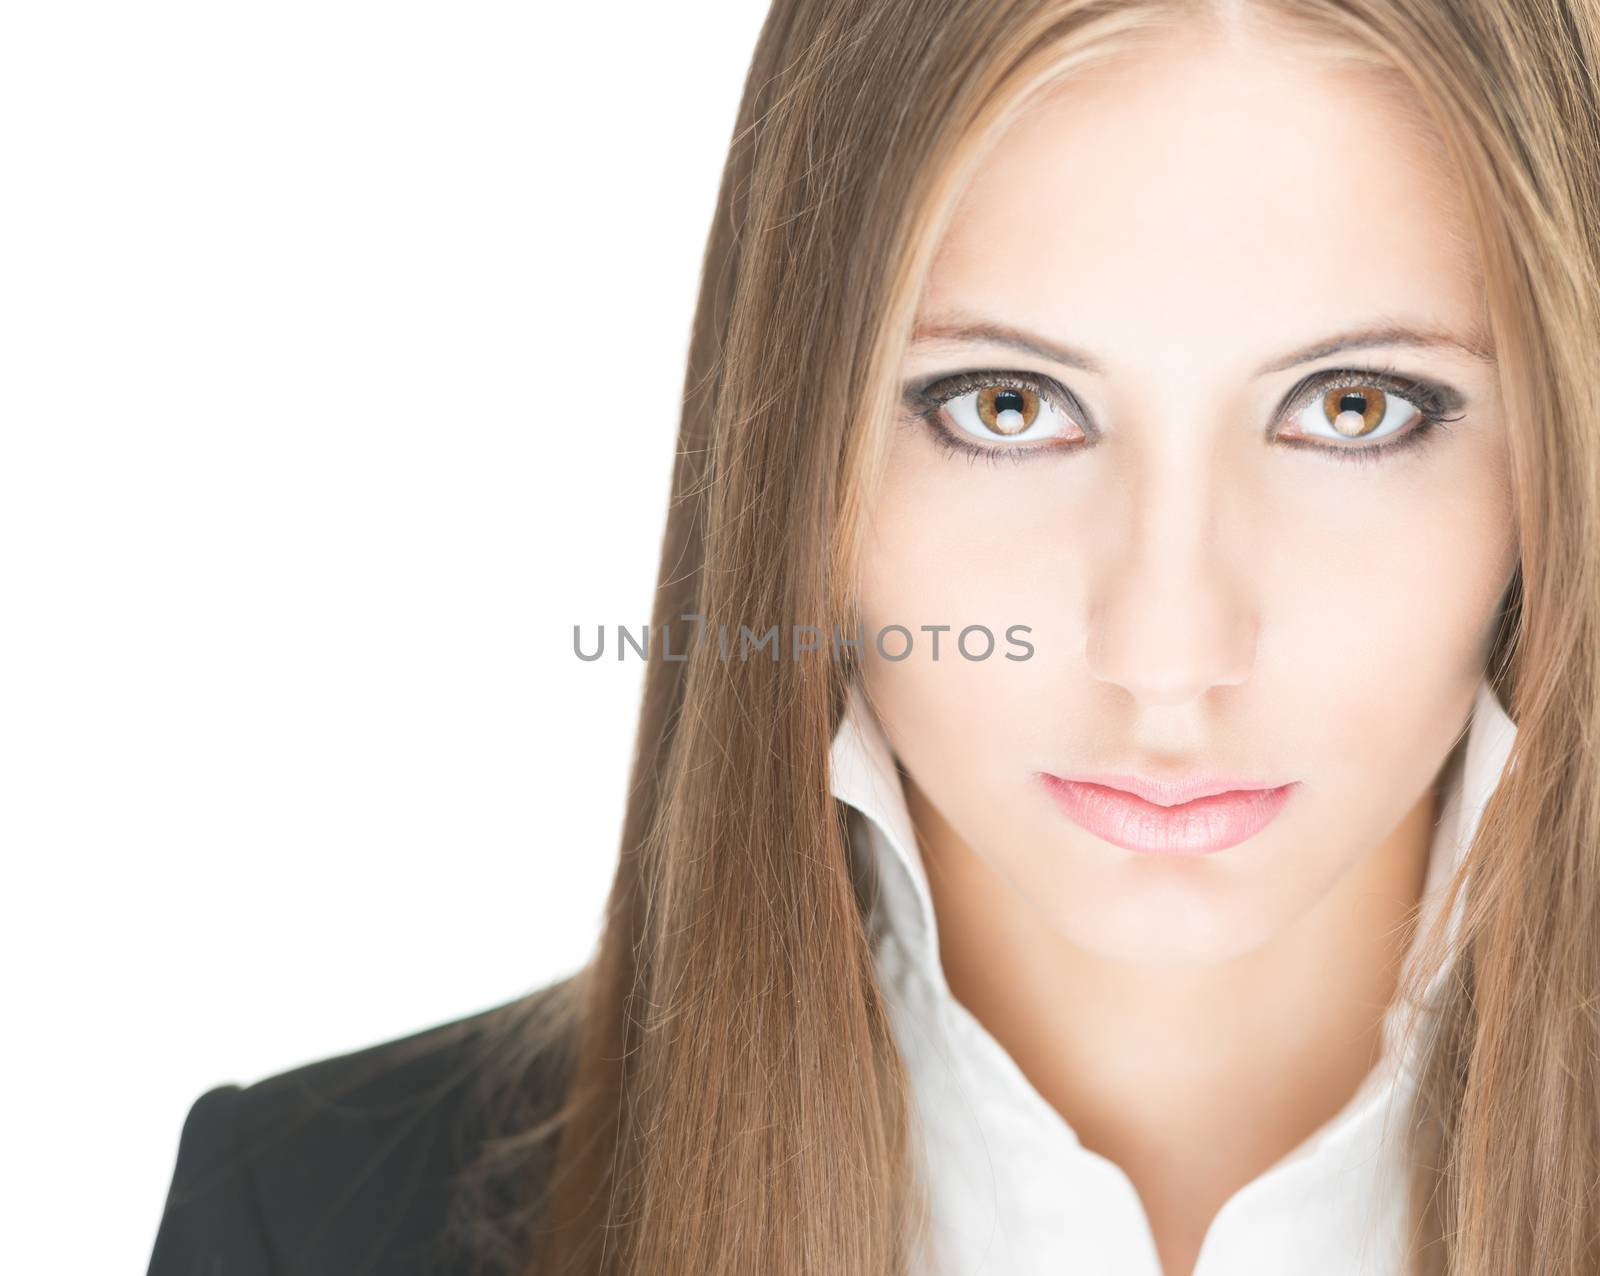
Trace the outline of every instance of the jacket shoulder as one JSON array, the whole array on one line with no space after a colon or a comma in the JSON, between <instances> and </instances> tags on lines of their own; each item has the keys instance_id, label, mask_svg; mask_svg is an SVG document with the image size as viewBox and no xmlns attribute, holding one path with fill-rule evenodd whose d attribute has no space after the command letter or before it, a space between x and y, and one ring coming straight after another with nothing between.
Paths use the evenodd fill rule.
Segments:
<instances>
[{"instance_id":1,"label":"jacket shoulder","mask_svg":"<svg viewBox=\"0 0 1600 1276\"><path fill-rule=\"evenodd\" d=\"M244 1086L227 1083L197 1097L184 1120L173 1177L151 1260L148 1276L453 1276L476 1269L459 1209L465 1172L501 1118L490 1085L504 1049L528 1050L529 1010L564 986L341 1055L315 1061ZM553 1100L560 1077L547 1068L528 1079Z\"/></svg>"},{"instance_id":2,"label":"jacket shoulder","mask_svg":"<svg viewBox=\"0 0 1600 1276\"><path fill-rule=\"evenodd\" d=\"M204 1273L236 1273L240 1276L267 1276L273 1270L252 1193L231 1152L240 1086L224 1084L201 1095L192 1105L183 1124L176 1165L152 1255L150 1276L200 1276Z\"/></svg>"}]
</instances>

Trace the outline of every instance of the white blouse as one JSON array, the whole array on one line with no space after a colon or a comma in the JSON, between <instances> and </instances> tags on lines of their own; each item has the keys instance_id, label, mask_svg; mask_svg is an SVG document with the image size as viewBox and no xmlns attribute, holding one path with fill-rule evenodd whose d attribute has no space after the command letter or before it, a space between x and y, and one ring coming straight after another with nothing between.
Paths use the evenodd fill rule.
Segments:
<instances>
[{"instance_id":1,"label":"white blouse","mask_svg":"<svg viewBox=\"0 0 1600 1276\"><path fill-rule=\"evenodd\" d=\"M919 1276L1163 1276L1148 1218L1129 1178L1113 1161L1082 1146L1076 1133L1030 1083L1007 1052L951 993L942 970L931 896L890 745L858 689L854 689L829 755L832 794L865 817L851 820L853 850L875 867L880 890L874 925L878 974L910 1074L928 1158L926 1170L932 1206L930 1244L914 1269ZM1192 1276L1402 1276L1406 1186L1400 1144L1415 1057L1400 1066L1399 1015L1393 1008L1386 1019L1384 1056L1342 1110L1293 1151L1227 1199L1206 1232ZM1421 936L1504 768L1516 729L1485 679L1478 690L1464 751L1452 756L1425 881Z\"/></svg>"}]
</instances>

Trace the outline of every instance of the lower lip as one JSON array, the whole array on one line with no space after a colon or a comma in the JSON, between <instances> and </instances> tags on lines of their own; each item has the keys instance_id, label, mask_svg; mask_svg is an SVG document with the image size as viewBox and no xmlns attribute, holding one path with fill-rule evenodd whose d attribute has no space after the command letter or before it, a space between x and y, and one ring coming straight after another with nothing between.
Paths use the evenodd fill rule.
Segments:
<instances>
[{"instance_id":1,"label":"lower lip","mask_svg":"<svg viewBox=\"0 0 1600 1276\"><path fill-rule=\"evenodd\" d=\"M1196 856L1222 851L1243 842L1265 828L1282 810L1296 784L1258 790L1234 790L1171 807L1150 803L1134 795L1110 787L1067 780L1045 773L1041 778L1063 812L1087 832L1122 848L1147 855Z\"/></svg>"}]
</instances>

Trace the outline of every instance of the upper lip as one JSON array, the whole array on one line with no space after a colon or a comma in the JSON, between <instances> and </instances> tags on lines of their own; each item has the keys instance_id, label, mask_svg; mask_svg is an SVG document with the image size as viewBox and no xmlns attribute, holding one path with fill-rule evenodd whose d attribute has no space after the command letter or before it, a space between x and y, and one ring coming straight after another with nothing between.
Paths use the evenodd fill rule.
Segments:
<instances>
[{"instance_id":1,"label":"upper lip","mask_svg":"<svg viewBox=\"0 0 1600 1276\"><path fill-rule=\"evenodd\" d=\"M1118 789L1160 806L1177 806L1197 799L1234 791L1255 791L1282 787L1281 783L1217 775L1204 775L1181 779L1154 779L1128 774L1095 773L1059 777L1071 782L1088 783Z\"/></svg>"}]
</instances>

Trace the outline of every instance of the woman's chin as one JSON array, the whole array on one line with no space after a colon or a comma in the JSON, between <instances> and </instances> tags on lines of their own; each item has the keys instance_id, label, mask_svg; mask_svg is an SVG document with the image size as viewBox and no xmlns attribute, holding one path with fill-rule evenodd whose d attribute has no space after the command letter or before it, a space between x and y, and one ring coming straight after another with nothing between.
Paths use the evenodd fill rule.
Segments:
<instances>
[{"instance_id":1,"label":"woman's chin","mask_svg":"<svg viewBox=\"0 0 1600 1276\"><path fill-rule=\"evenodd\" d=\"M1052 931L1074 947L1105 960L1137 965L1200 966L1223 964L1262 948L1294 920L1277 914L1284 909L1283 901L1268 901L1263 890L1233 876L1189 872L1184 864L1168 861L1117 883L1098 882L1092 888L1070 888L1047 895L1032 895L1030 902ZM1053 906L1039 901L1052 898L1061 902Z\"/></svg>"}]
</instances>

